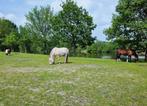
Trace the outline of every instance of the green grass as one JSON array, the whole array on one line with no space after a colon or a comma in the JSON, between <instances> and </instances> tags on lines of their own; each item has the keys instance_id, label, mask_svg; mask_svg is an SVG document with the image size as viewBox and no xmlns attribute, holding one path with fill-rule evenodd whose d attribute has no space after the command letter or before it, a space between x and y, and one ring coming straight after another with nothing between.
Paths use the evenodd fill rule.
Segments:
<instances>
[{"instance_id":1,"label":"green grass","mask_svg":"<svg viewBox=\"0 0 147 106\"><path fill-rule=\"evenodd\" d=\"M136 63L116 62L115 60L99 59L93 58L89 58L69 57L69 64L62 64L48 65L48 56L46 55L31 54L13 53L9 56L4 55L4 53L0 52L0 106L147 106L147 63Z\"/></svg>"}]
</instances>

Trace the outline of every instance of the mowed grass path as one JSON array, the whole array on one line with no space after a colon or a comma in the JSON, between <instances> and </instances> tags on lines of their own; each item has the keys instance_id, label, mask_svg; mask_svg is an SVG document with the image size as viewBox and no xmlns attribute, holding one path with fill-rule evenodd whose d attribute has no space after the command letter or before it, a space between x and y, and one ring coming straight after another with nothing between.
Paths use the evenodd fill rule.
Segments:
<instances>
[{"instance_id":1,"label":"mowed grass path","mask_svg":"<svg viewBox=\"0 0 147 106\"><path fill-rule=\"evenodd\" d=\"M8 56L1 52L0 53L0 106L147 106L147 63L135 63L117 62L114 60L108 60L92 58L87 58L69 57L69 64L62 64L48 65L48 55L27 54L17 53L12 53L12 55Z\"/></svg>"}]
</instances>

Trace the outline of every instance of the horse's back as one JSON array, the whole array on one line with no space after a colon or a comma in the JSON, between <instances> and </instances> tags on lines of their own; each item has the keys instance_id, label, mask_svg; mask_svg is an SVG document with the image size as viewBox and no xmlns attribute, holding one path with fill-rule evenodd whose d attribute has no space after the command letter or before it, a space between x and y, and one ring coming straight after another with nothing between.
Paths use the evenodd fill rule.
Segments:
<instances>
[{"instance_id":1,"label":"horse's back","mask_svg":"<svg viewBox=\"0 0 147 106\"><path fill-rule=\"evenodd\" d=\"M69 53L69 49L64 47L63 48L59 48L59 52L58 50L59 54L64 55L68 54Z\"/></svg>"},{"instance_id":2,"label":"horse's back","mask_svg":"<svg viewBox=\"0 0 147 106\"><path fill-rule=\"evenodd\" d=\"M69 51L69 49L64 47L63 48L59 48L55 47L54 49L53 47L53 51L55 55L62 55L60 56L64 55L68 55Z\"/></svg>"},{"instance_id":3,"label":"horse's back","mask_svg":"<svg viewBox=\"0 0 147 106\"><path fill-rule=\"evenodd\" d=\"M69 49L64 47L63 48L59 48L61 52L62 51L68 53L69 51Z\"/></svg>"},{"instance_id":4,"label":"horse's back","mask_svg":"<svg viewBox=\"0 0 147 106\"><path fill-rule=\"evenodd\" d=\"M127 55L128 53L128 51L123 49L119 49L115 52L117 52L117 54L123 55Z\"/></svg>"}]
</instances>

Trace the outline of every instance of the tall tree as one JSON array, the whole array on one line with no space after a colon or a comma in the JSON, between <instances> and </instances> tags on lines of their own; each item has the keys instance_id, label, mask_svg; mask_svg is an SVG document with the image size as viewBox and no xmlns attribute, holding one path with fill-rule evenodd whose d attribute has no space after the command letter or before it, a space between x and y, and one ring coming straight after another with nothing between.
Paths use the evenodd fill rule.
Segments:
<instances>
[{"instance_id":1,"label":"tall tree","mask_svg":"<svg viewBox=\"0 0 147 106\"><path fill-rule=\"evenodd\" d=\"M37 53L37 51L40 52L47 53L49 49L49 46L50 38L52 35L52 27L51 20L53 16L53 12L50 7L51 6L46 6L48 7L39 7L41 8L36 7L31 10L33 11L31 11L26 15L27 21L26 26L25 26L28 31L29 32L31 36L35 36L31 38L33 38L34 42L33 40L33 44L32 46L34 50L35 48Z\"/></svg>"},{"instance_id":2,"label":"tall tree","mask_svg":"<svg viewBox=\"0 0 147 106\"><path fill-rule=\"evenodd\" d=\"M119 2L116 8L116 10L117 14L114 14L113 17L112 22L112 26L105 30L104 32L108 37L108 39L116 41L120 44L125 46L129 47L143 51L146 51L146 55L145 58L147 61L147 4L146 0L119 0Z\"/></svg>"},{"instance_id":3,"label":"tall tree","mask_svg":"<svg viewBox=\"0 0 147 106\"><path fill-rule=\"evenodd\" d=\"M29 33L25 26L23 27L24 26L20 26L19 29L19 33L20 35L18 43L19 41L19 48L20 52L26 52L24 53L32 52L31 49L32 42L32 38Z\"/></svg>"},{"instance_id":4,"label":"tall tree","mask_svg":"<svg viewBox=\"0 0 147 106\"><path fill-rule=\"evenodd\" d=\"M14 49L15 47L16 49L18 45L17 44L18 33L18 29L16 25L12 22L9 20L2 18L0 18L0 50L3 50L8 47Z\"/></svg>"},{"instance_id":5,"label":"tall tree","mask_svg":"<svg viewBox=\"0 0 147 106\"><path fill-rule=\"evenodd\" d=\"M90 45L94 42L95 38L91 36L92 32L96 26L93 22L93 19L86 10L81 7L78 7L76 3L72 0L67 0L61 4L62 10L55 16L54 21L54 33L56 37L57 35L58 39L60 39L59 43L64 45L70 47L73 52L74 53L75 53L75 49L80 45L82 47L87 47L85 46Z\"/></svg>"}]
</instances>

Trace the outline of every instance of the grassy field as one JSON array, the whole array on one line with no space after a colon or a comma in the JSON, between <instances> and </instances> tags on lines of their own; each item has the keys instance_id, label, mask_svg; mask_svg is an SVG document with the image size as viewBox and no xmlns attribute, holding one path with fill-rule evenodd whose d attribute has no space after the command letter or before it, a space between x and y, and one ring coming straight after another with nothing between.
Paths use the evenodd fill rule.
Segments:
<instances>
[{"instance_id":1,"label":"grassy field","mask_svg":"<svg viewBox=\"0 0 147 106\"><path fill-rule=\"evenodd\" d=\"M147 106L147 63L135 63L117 62L114 60L101 59L91 58L87 58L69 57L69 64L62 64L48 65L48 56L44 55L15 53L9 56L5 56L4 53L0 52L0 106Z\"/></svg>"}]
</instances>

